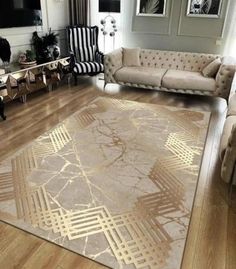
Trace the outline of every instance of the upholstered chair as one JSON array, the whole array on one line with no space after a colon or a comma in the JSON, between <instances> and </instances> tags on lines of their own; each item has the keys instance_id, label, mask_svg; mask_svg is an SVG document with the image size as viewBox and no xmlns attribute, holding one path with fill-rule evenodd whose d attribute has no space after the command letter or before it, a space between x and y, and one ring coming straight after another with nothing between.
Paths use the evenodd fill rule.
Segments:
<instances>
[{"instance_id":1,"label":"upholstered chair","mask_svg":"<svg viewBox=\"0 0 236 269\"><path fill-rule=\"evenodd\" d=\"M94 75L100 73L104 71L103 62L103 54L99 51L98 44L98 36L99 30L97 26L86 27L76 25L78 26L71 26L67 27L67 31L69 47L71 58L71 70L75 77L78 75L84 75L86 74L90 75Z\"/></svg>"}]
</instances>

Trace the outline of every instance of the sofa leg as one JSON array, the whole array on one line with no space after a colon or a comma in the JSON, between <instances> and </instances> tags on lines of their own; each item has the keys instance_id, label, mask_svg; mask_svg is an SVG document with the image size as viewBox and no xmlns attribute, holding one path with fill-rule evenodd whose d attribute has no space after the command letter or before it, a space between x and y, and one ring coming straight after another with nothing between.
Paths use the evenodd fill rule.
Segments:
<instances>
[{"instance_id":1,"label":"sofa leg","mask_svg":"<svg viewBox=\"0 0 236 269\"><path fill-rule=\"evenodd\" d=\"M103 90L105 90L105 88L107 84L108 83L104 82Z\"/></svg>"}]
</instances>

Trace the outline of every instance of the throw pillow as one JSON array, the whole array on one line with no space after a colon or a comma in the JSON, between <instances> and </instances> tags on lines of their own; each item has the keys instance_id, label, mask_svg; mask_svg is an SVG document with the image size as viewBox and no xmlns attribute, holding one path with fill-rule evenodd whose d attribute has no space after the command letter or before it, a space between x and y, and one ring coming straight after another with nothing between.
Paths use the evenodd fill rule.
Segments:
<instances>
[{"instance_id":1,"label":"throw pillow","mask_svg":"<svg viewBox=\"0 0 236 269\"><path fill-rule=\"evenodd\" d=\"M216 59L207 65L202 71L203 76L208 77L215 77L221 65L221 60L222 59L218 58Z\"/></svg>"},{"instance_id":2,"label":"throw pillow","mask_svg":"<svg viewBox=\"0 0 236 269\"><path fill-rule=\"evenodd\" d=\"M126 66L138 66L142 65L140 63L140 48L123 48L123 65Z\"/></svg>"}]
</instances>

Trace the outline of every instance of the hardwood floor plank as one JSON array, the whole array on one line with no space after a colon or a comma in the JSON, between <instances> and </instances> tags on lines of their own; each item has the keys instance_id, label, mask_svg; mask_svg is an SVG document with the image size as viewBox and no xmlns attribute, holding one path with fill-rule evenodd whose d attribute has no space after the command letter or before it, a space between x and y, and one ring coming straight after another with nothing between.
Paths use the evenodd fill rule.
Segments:
<instances>
[{"instance_id":1,"label":"hardwood floor plank","mask_svg":"<svg viewBox=\"0 0 236 269\"><path fill-rule=\"evenodd\" d=\"M32 241L31 235L30 235L26 233L15 233L17 232L11 230L11 232L6 235L7 239L9 237L9 240L7 246L5 241L5 246L1 244L1 251L0 260L1 268L23 268L23 265L40 246L41 242L37 240ZM8 236L10 234L14 234L14 236L10 241L10 236Z\"/></svg>"},{"instance_id":2,"label":"hardwood floor plank","mask_svg":"<svg viewBox=\"0 0 236 269\"><path fill-rule=\"evenodd\" d=\"M229 209L228 217L227 242L227 249L226 254L227 264L226 268L229 269L236 268L236 246L235 248L236 242L236 206L235 206L236 204L234 203L232 208Z\"/></svg>"}]
</instances>

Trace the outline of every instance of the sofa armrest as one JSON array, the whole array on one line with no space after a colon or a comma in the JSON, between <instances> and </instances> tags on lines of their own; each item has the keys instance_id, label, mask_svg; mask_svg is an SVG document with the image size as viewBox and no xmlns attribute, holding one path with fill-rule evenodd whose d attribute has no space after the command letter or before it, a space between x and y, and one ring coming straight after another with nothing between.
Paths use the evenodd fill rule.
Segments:
<instances>
[{"instance_id":1,"label":"sofa armrest","mask_svg":"<svg viewBox=\"0 0 236 269\"><path fill-rule=\"evenodd\" d=\"M222 164L221 171L221 177L226 183L230 183L231 180L233 175L234 168L236 161L236 124L234 124L229 138L227 147L225 152L224 157Z\"/></svg>"},{"instance_id":2,"label":"sofa armrest","mask_svg":"<svg viewBox=\"0 0 236 269\"><path fill-rule=\"evenodd\" d=\"M234 93L231 97L230 95L229 101L227 113L227 117L232 116L236 116L236 93ZM232 94L234 92L236 88L233 86L234 82L233 81L232 87L234 87L234 90L231 90Z\"/></svg>"},{"instance_id":3,"label":"sofa armrest","mask_svg":"<svg viewBox=\"0 0 236 269\"><path fill-rule=\"evenodd\" d=\"M104 54L100 51L96 51L95 54L95 59L98 63L102 63L103 65L104 61Z\"/></svg>"},{"instance_id":4,"label":"sofa armrest","mask_svg":"<svg viewBox=\"0 0 236 269\"><path fill-rule=\"evenodd\" d=\"M228 57L228 56L222 58L222 63L216 76L216 95L221 97L227 100L227 103L229 98L232 94L231 91L233 91L232 84L236 68L236 60L232 57Z\"/></svg>"},{"instance_id":5,"label":"sofa armrest","mask_svg":"<svg viewBox=\"0 0 236 269\"><path fill-rule=\"evenodd\" d=\"M105 83L116 83L116 81L114 77L115 72L122 67L123 59L122 59L123 57L122 48L121 48L105 55L104 58L104 75Z\"/></svg>"}]
</instances>

